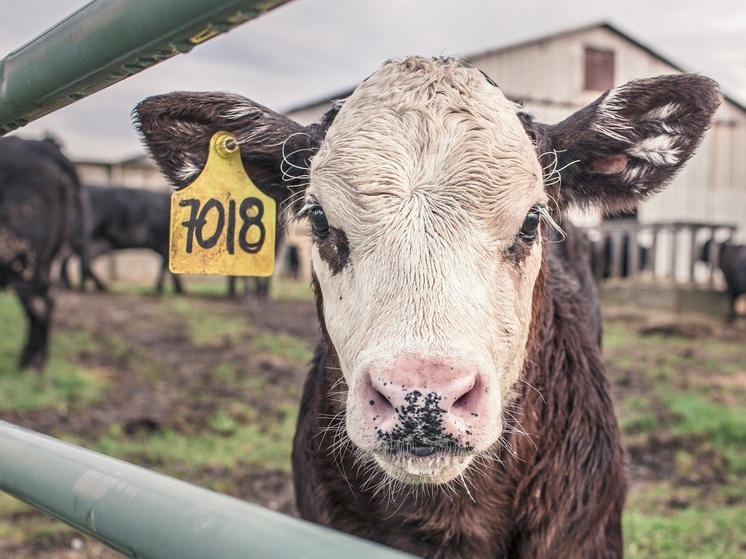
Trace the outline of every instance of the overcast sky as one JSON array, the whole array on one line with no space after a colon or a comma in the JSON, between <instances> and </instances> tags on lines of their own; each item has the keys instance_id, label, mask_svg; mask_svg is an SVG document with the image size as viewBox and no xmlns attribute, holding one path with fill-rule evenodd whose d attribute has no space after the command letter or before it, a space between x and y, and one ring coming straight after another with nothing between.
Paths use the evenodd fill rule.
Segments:
<instances>
[{"instance_id":1,"label":"overcast sky","mask_svg":"<svg viewBox=\"0 0 746 559\"><path fill-rule=\"evenodd\" d=\"M284 110L349 89L372 72L387 58L412 54L433 55L467 55L602 21L612 23L622 31L684 69L705 74L719 81L727 95L746 104L746 1L742 0L523 0L519 1L475 0L296 0L207 42L185 55L180 55L22 128L18 134L36 138L48 130L58 136L73 159L116 161L142 152L129 115L136 102L150 95L175 90L224 90L239 93L277 110ZM0 7L0 57L4 57L89 1L83 0L27 0L12 2L5 0Z\"/></svg>"}]
</instances>

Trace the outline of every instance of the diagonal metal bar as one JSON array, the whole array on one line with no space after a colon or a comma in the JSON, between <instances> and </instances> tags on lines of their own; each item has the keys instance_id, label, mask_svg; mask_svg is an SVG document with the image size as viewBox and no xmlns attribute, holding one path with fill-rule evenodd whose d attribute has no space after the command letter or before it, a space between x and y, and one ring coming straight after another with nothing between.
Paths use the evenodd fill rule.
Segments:
<instances>
[{"instance_id":1,"label":"diagonal metal bar","mask_svg":"<svg viewBox=\"0 0 746 559\"><path fill-rule=\"evenodd\" d=\"M0 134L4 134L25 124L128 77L177 54L187 52L197 45L288 1L284 0L94 0L25 45L17 49L0 61Z\"/></svg>"},{"instance_id":2,"label":"diagonal metal bar","mask_svg":"<svg viewBox=\"0 0 746 559\"><path fill-rule=\"evenodd\" d=\"M367 559L404 559L411 556L395 550L284 515L159 474L5 422L0 420L0 489L101 541L129 557L140 559L206 559L287 558L326 559L330 557L363 557Z\"/></svg>"}]
</instances>

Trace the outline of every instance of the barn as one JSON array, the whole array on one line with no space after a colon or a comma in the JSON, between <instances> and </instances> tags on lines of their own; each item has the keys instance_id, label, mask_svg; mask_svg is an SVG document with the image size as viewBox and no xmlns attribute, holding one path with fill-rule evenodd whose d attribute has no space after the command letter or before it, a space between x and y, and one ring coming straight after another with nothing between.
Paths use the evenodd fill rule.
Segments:
<instances>
[{"instance_id":1,"label":"barn","mask_svg":"<svg viewBox=\"0 0 746 559\"><path fill-rule=\"evenodd\" d=\"M668 188L640 206L631 216L607 216L602 225L597 224L599 216L573 216L575 220L588 226L591 234L597 241L597 273L599 277L631 275L682 285L722 283L717 273L697 261L698 250L710 236L722 241L731 238L738 242L746 242L746 228L741 225L746 215L746 158L739 155L746 153L746 107L725 93L725 99L700 149ZM537 119L547 123L556 123L595 99L606 90L634 79L697 70L683 67L662 56L610 23L600 23L570 30L483 52L469 54L463 57L485 72L499 84L508 97L524 105ZM331 98L345 98L349 90L335 96L295 108L287 114L301 123L314 122L328 108Z\"/></svg>"}]
</instances>

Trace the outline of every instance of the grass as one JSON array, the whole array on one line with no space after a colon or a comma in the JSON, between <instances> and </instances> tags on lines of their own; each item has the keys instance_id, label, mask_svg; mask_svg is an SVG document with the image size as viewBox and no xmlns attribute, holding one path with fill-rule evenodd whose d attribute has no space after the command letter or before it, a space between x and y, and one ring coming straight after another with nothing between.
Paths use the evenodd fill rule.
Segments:
<instances>
[{"instance_id":1,"label":"grass","mask_svg":"<svg viewBox=\"0 0 746 559\"><path fill-rule=\"evenodd\" d=\"M736 445L746 447L746 413L743 408L738 408L715 403L700 393L682 392L663 395L663 400L668 406L679 418L673 427L675 433L691 434L704 436L720 448L725 448L731 445Z\"/></svg>"},{"instance_id":2,"label":"grass","mask_svg":"<svg viewBox=\"0 0 746 559\"><path fill-rule=\"evenodd\" d=\"M254 351L266 353L273 356L286 358L298 363L306 363L310 362L313 352L304 342L291 336L280 334L270 335L261 333L251 338L250 345Z\"/></svg>"},{"instance_id":3,"label":"grass","mask_svg":"<svg viewBox=\"0 0 746 559\"><path fill-rule=\"evenodd\" d=\"M240 494L240 481L247 472L260 471L288 473L297 413L299 383L270 387L266 375L252 373L251 369L226 360L205 373L205 395L197 393L196 407L205 403L215 408L214 413L184 432L174 428L132 429L120 423L112 423L106 432L94 436L57 433L63 439L93 450L216 490ZM97 361L86 357L104 353L115 363L124 362L137 369L139 377L152 381L154 390L167 390L176 397L196 398L193 392L180 396L179 391L199 391L200 384L181 386L168 381L169 369L112 332L53 330L49 364L43 373L17 371L16 364L24 339L25 317L14 293L0 293L0 405L0 413L27 414L52 409L71 414L99 401L112 386L105 371L81 364ZM168 295L158 299L165 312L179 315L194 345L209 351L220 351L225 344L249 347L254 362L285 370L297 365L305 367L311 356L311 349L301 340L288 335L259 332L248 314L229 311L223 304L216 313L210 306L210 288L217 294L218 286L207 285L206 297L176 297ZM7 542L36 542L75 532L59 522L37 513L16 499L0 493L0 539ZM112 290L128 297L139 294L150 298L151 286L114 286ZM214 385L236 396L215 406L209 400ZM255 409L240 396L265 399L262 410ZM299 289L280 287L291 293L291 298L301 298ZM4 544L0 541L0 556Z\"/></svg>"},{"instance_id":4,"label":"grass","mask_svg":"<svg viewBox=\"0 0 746 559\"><path fill-rule=\"evenodd\" d=\"M207 346L220 343L224 340L229 340L233 342L239 342L247 333L247 326L245 316L237 313L229 314L214 314L204 311L205 307L198 300L185 298L173 298L168 300L169 306L172 310L181 314L190 332L193 342L200 346Z\"/></svg>"},{"instance_id":5,"label":"grass","mask_svg":"<svg viewBox=\"0 0 746 559\"><path fill-rule=\"evenodd\" d=\"M621 427L628 446L641 448L652 457L654 464L666 472L662 479L639 479L632 485L624 515L626 557L663 559L738 558L746 554L746 438L746 386L736 381L746 373L746 344L742 341L711 341L675 335L641 334L633 325L620 321L605 325L604 350L609 371L620 384L617 408Z\"/></svg>"},{"instance_id":6,"label":"grass","mask_svg":"<svg viewBox=\"0 0 746 559\"><path fill-rule=\"evenodd\" d=\"M86 444L87 448L134 463L147 465L163 473L174 476L187 472L197 472L211 468L233 468L239 463L266 470L289 472L292 439L297 418L297 408L284 404L270 422L258 421L256 416L243 410L244 414L251 422L242 422L228 411L222 410L207 420L206 429L194 435L186 435L169 430L159 430L153 433L145 431L127 435L120 425L113 425L106 436Z\"/></svg>"},{"instance_id":7,"label":"grass","mask_svg":"<svg viewBox=\"0 0 746 559\"><path fill-rule=\"evenodd\" d=\"M669 514L644 513L634 510L634 500L624 516L624 528L627 547L625 556L629 558L683 559L743 558L746 547L746 534L743 527L743 522L746 517L746 506L729 507L709 510L705 515L701 509L691 508Z\"/></svg>"},{"instance_id":8,"label":"grass","mask_svg":"<svg viewBox=\"0 0 746 559\"><path fill-rule=\"evenodd\" d=\"M53 331L51 336L50 353L46 374L41 374L31 371L19 371L16 366L25 341L26 331L17 326L26 322L21 305L12 293L0 291L0 395L0 412L17 411L25 412L46 408L61 410L71 410L99 401L108 384L106 378L98 370L72 365L71 360L74 355L104 350L93 338L90 331Z\"/></svg>"}]
</instances>

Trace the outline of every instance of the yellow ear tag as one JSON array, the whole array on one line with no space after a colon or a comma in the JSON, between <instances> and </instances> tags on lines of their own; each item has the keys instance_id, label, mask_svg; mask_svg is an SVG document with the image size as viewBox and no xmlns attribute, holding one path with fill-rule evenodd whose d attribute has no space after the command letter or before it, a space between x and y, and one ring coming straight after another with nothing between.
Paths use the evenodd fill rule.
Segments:
<instances>
[{"instance_id":1,"label":"yellow ear tag","mask_svg":"<svg viewBox=\"0 0 746 559\"><path fill-rule=\"evenodd\" d=\"M273 273L276 235L276 201L258 189L246 173L242 163L238 142L229 132L217 132L211 139L208 157L204 169L194 182L171 196L169 269L174 273L229 275L240 276L269 276Z\"/></svg>"}]
</instances>

